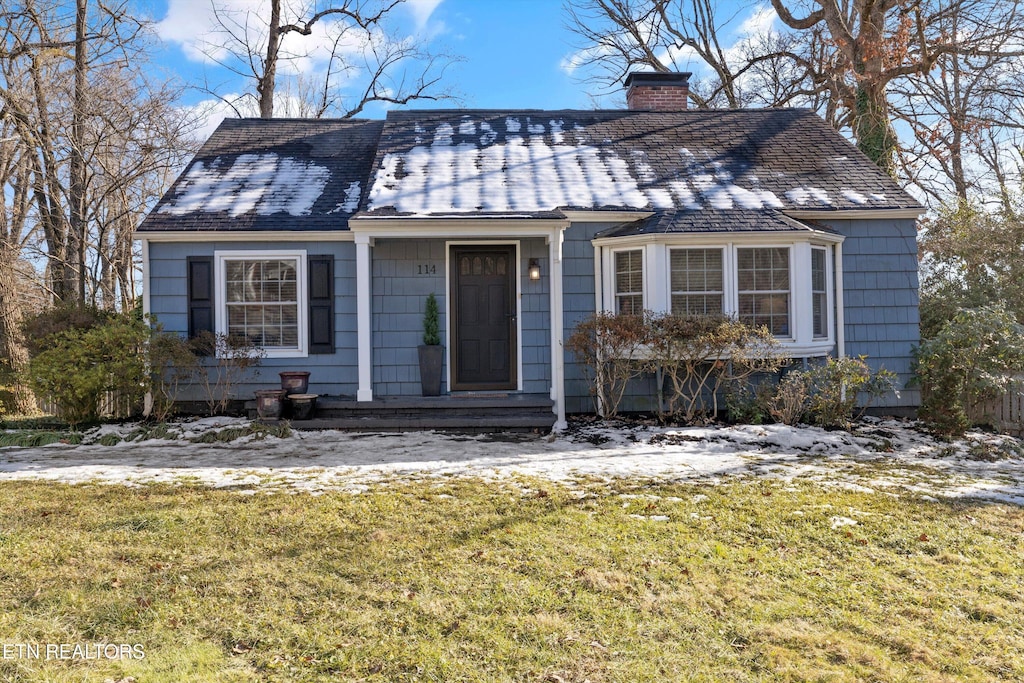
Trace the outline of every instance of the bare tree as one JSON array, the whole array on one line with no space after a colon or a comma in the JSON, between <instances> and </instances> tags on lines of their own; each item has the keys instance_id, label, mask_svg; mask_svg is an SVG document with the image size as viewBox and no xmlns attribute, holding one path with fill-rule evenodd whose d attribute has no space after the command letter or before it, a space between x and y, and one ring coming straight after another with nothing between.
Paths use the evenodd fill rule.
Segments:
<instances>
[{"instance_id":1,"label":"bare tree","mask_svg":"<svg viewBox=\"0 0 1024 683\"><path fill-rule=\"evenodd\" d=\"M894 84L932 74L940 60L953 56L989 56L999 49L1003 55L1015 39L1019 43L1018 3L993 0L957 0L951 3L938 0L811 0L796 6L785 0L771 0L771 5L784 27L756 37L741 36L728 46L722 38L735 30L737 16L716 14L716 4L708 0L566 0L570 27L584 41L578 59L602 85L619 81L631 66L642 65L658 70L678 68L678 64L696 60L699 72L714 74L696 82L692 97L699 106L726 106L798 104L817 108L836 128L851 131L861 149L885 170L895 175L898 140L893 127L892 91ZM970 31L950 31L951 16L970 17Z\"/></svg>"},{"instance_id":2,"label":"bare tree","mask_svg":"<svg viewBox=\"0 0 1024 683\"><path fill-rule=\"evenodd\" d=\"M1024 72L1021 68L1024 48L1019 36L1024 35L1024 16L1014 4L999 8L989 7L985 14L968 13L955 6L941 19L944 33L960 36L974 48L941 55L930 72L895 82L889 94L894 117L911 133L904 138L899 156L903 174L936 204L947 203L965 206L978 196L995 197L1006 215L1013 214L1015 197L1021 190L1021 155L1024 134Z\"/></svg>"},{"instance_id":3,"label":"bare tree","mask_svg":"<svg viewBox=\"0 0 1024 683\"><path fill-rule=\"evenodd\" d=\"M753 104L782 105L803 94L804 66L789 58L795 48L790 38L781 36L749 35L736 46L725 44L722 37L738 29L738 9L708 0L570 0L566 5L569 28L581 39L572 66L592 73L593 80L605 91L617 89L628 73L637 66L660 72L689 70L694 60L712 75L691 79L690 97L697 107L737 108ZM782 71L787 71L786 78L772 78Z\"/></svg>"},{"instance_id":4,"label":"bare tree","mask_svg":"<svg viewBox=\"0 0 1024 683\"><path fill-rule=\"evenodd\" d=\"M391 25L403 0L341 0L326 9L287 3L282 0L267 0L269 6L257 12L226 9L213 5L216 27L206 51L208 58L252 83L252 90L245 97L254 101L262 118L272 118L282 105L279 94L284 90L296 104L285 104L285 114L309 117L336 116L347 118L358 115L371 102L403 104L416 100L454 99L453 94L441 85L445 70L457 59L448 54L431 52L422 41L414 37L396 38ZM291 68L284 76L282 65L309 58L313 52L327 50L324 71L314 74L295 73ZM354 96L344 97L341 81L347 78L364 84ZM245 111L244 102L227 102L238 113ZM220 98L215 89L207 90Z\"/></svg>"},{"instance_id":5,"label":"bare tree","mask_svg":"<svg viewBox=\"0 0 1024 683\"><path fill-rule=\"evenodd\" d=\"M174 104L179 94L171 87L151 83L144 73L145 27L127 14L124 5L106 5L97 0L77 0L76 12L69 16L64 5L56 0L0 1L0 186L5 191L0 241L0 358L16 371L23 371L27 357L21 326L25 306L36 300L97 305L108 309L133 307L137 295L132 234L145 212L168 185L170 170L179 167L190 148L186 138L190 123ZM19 390L18 410L28 410L32 395Z\"/></svg>"}]
</instances>

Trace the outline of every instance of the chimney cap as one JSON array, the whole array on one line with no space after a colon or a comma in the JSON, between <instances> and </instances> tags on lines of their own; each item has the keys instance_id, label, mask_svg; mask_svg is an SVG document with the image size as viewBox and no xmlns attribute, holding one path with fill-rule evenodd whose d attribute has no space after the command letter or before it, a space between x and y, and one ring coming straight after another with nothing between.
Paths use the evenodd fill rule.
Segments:
<instances>
[{"instance_id":1,"label":"chimney cap","mask_svg":"<svg viewBox=\"0 0 1024 683\"><path fill-rule=\"evenodd\" d=\"M692 76L692 72L632 72L627 77L624 83L625 87L640 86L646 85L651 86L655 85L670 86L688 87L688 80Z\"/></svg>"}]
</instances>

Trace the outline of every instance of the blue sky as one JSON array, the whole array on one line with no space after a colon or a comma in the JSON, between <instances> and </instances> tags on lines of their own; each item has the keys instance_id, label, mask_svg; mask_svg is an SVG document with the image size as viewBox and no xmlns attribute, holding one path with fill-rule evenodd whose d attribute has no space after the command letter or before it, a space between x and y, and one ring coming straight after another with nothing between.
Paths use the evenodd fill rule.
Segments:
<instances>
[{"instance_id":1,"label":"blue sky","mask_svg":"<svg viewBox=\"0 0 1024 683\"><path fill-rule=\"evenodd\" d=\"M415 107L460 106L475 108L534 108L538 109L589 108L594 106L586 85L564 66L577 49L576 38L567 28L561 0L408 0L398 14L398 30L403 35L429 41L433 49L443 49L464 59L449 70L444 82L460 96L458 104L422 102ZM154 18L161 48L156 57L157 67L190 83L205 83L220 96L229 96L245 91L244 82L203 55L216 47L217 37L202 32L212 24L210 0L138 0ZM303 49L311 55L294 68L303 73L315 73L326 63L309 50L309 45L326 44L326 36L302 39ZM215 106L211 94L191 90L185 101L190 105L204 104L214 111L212 125L231 110ZM217 4L241 17L265 4L264 0L216 0ZM766 12L764 5L741 3L739 14L738 38L752 18ZM383 105L367 108L362 116L376 118L385 114ZM611 107L623 106L620 98L604 98L601 105ZM352 82L351 91L358 90L358 83ZM325 7L328 0L315 0Z\"/></svg>"}]
</instances>

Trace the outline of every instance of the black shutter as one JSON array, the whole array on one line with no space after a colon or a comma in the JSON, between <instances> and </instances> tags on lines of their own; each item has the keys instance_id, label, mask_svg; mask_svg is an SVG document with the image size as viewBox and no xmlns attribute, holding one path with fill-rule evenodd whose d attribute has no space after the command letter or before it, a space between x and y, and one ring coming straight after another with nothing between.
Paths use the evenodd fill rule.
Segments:
<instances>
[{"instance_id":1,"label":"black shutter","mask_svg":"<svg viewBox=\"0 0 1024 683\"><path fill-rule=\"evenodd\" d=\"M331 354L335 352L334 337L334 293L333 289L334 275L334 258L330 255L308 256L309 284L308 288L309 304L309 354Z\"/></svg>"},{"instance_id":2,"label":"black shutter","mask_svg":"<svg viewBox=\"0 0 1024 683\"><path fill-rule=\"evenodd\" d=\"M213 262L213 256L191 256L187 258L188 314L188 338L193 338L205 331L213 333L214 329Z\"/></svg>"}]
</instances>

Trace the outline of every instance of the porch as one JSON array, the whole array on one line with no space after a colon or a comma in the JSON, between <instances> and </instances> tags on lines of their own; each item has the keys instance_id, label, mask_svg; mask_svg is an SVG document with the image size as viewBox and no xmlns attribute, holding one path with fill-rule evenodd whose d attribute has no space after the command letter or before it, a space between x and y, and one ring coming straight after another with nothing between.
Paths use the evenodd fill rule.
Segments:
<instances>
[{"instance_id":1,"label":"porch","mask_svg":"<svg viewBox=\"0 0 1024 683\"><path fill-rule=\"evenodd\" d=\"M409 396L376 398L370 401L358 401L353 397L323 397L319 398L313 419L290 421L291 428L305 430L332 429L356 431L396 431L433 430L471 433L501 431L526 432L549 432L555 424L554 401L546 394L516 394L489 393L485 394L456 394L433 397L417 397ZM255 401L248 401L246 407L251 419L256 417ZM266 421L272 425L279 421Z\"/></svg>"}]
</instances>

